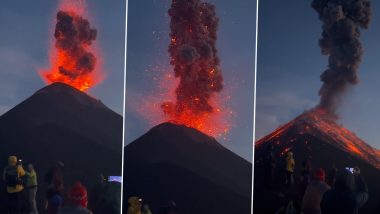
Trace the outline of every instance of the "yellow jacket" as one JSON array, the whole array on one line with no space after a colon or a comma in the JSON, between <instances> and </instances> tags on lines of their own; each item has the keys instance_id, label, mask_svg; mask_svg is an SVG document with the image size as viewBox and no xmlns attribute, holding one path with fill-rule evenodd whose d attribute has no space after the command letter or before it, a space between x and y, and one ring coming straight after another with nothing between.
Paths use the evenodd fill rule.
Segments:
<instances>
[{"instance_id":1,"label":"yellow jacket","mask_svg":"<svg viewBox=\"0 0 380 214\"><path fill-rule=\"evenodd\" d=\"M14 193L21 192L24 188L22 184L19 184L14 187L7 186L7 192L10 193ZM17 164L17 157L13 156L10 156L8 160L8 165L11 166L16 166ZM20 178L24 176L25 176L25 171L21 165L18 165L17 167L17 171ZM5 182L6 178L6 168L3 173L3 179Z\"/></svg>"},{"instance_id":2,"label":"yellow jacket","mask_svg":"<svg viewBox=\"0 0 380 214\"><path fill-rule=\"evenodd\" d=\"M294 172L295 165L295 161L293 157L289 156L286 158L286 170L290 172Z\"/></svg>"}]
</instances>

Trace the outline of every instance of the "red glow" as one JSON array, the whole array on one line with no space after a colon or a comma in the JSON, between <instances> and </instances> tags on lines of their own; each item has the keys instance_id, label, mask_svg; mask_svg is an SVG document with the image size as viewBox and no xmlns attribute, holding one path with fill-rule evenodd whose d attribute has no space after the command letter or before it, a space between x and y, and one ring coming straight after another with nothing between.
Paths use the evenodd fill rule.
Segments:
<instances>
[{"instance_id":1,"label":"red glow","mask_svg":"<svg viewBox=\"0 0 380 214\"><path fill-rule=\"evenodd\" d=\"M100 71L101 57L100 52L94 43L90 45L86 44L82 44L82 48L91 52L96 58L96 62L94 70L92 72L78 75L74 78L64 75L59 71L59 67L63 67L68 70L73 71L77 71L77 66L75 63L75 56L73 56L66 51L57 47L53 37L53 39L49 53L50 64L50 68L46 69L40 69L39 73L42 79L48 84L56 82L60 82L65 83L74 87L81 91L85 91L94 86L98 84L103 80L103 76ZM64 11L70 13L68 14L77 15L89 19L86 10L86 5L85 0L61 0L58 10Z\"/></svg>"},{"instance_id":2,"label":"red glow","mask_svg":"<svg viewBox=\"0 0 380 214\"><path fill-rule=\"evenodd\" d=\"M377 168L380 168L380 151L375 148L373 148L367 144L353 133L337 123L335 118L331 118L326 112L321 109L314 109L304 113L288 123L282 126L270 134L256 142L256 146L259 146L269 141L279 142L286 145L291 145L295 141L292 139L278 139L282 136L285 136L288 131L294 132L299 135L309 134L317 137L325 142L331 143L332 145L348 152L351 154L367 161ZM309 144L310 142L305 141L305 144Z\"/></svg>"},{"instance_id":3,"label":"red glow","mask_svg":"<svg viewBox=\"0 0 380 214\"><path fill-rule=\"evenodd\" d=\"M176 98L175 91L179 82L179 79L175 77L172 71L165 66L160 65L160 62L155 65L148 66L145 72L148 74L153 74L157 75L153 77L154 81L157 86L156 90L152 91L147 95L135 94L139 97L145 97L144 99L138 98L133 102L126 104L137 111L139 115L149 122L149 125L153 126L165 122L171 122L175 124L182 125L196 129L210 136L220 139L228 140L228 134L232 127L232 123L235 113L230 109L225 106L231 98L228 87L224 89L223 93L213 96L210 102L214 107L216 111L209 113L205 113L201 115L196 115L189 111L184 111L184 113L180 115L168 115L163 112L161 106L164 101L175 101Z\"/></svg>"}]
</instances>

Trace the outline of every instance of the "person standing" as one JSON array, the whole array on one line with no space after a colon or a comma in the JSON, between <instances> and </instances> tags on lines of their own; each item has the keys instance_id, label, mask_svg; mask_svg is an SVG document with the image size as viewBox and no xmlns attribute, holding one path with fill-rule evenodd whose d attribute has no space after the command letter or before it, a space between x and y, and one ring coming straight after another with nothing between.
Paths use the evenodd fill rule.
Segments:
<instances>
[{"instance_id":1,"label":"person standing","mask_svg":"<svg viewBox=\"0 0 380 214\"><path fill-rule=\"evenodd\" d=\"M26 185L28 196L28 200L30 208L30 213L32 214L36 214L38 213L36 201L37 187L38 186L37 179L37 175L34 168L33 164L29 163L28 166L26 173Z\"/></svg>"},{"instance_id":2,"label":"person standing","mask_svg":"<svg viewBox=\"0 0 380 214\"><path fill-rule=\"evenodd\" d=\"M290 186L294 184L294 175L295 161L292 152L288 152L286 158L286 167L285 171L286 175L285 180L285 184L288 186Z\"/></svg>"},{"instance_id":3,"label":"person standing","mask_svg":"<svg viewBox=\"0 0 380 214\"><path fill-rule=\"evenodd\" d=\"M344 214L357 214L359 209L367 202L368 198L368 188L364 180L360 174L360 169L356 166L352 172L346 169L342 170L339 170L337 174L336 181L333 187L325 193L322 199L321 204L321 209L323 214L337 214L335 213Z\"/></svg>"},{"instance_id":4,"label":"person standing","mask_svg":"<svg viewBox=\"0 0 380 214\"><path fill-rule=\"evenodd\" d=\"M300 194L301 198L302 198L307 187L311 181L312 167L312 157L310 156L306 156L302 163L302 169L300 185Z\"/></svg>"},{"instance_id":5,"label":"person standing","mask_svg":"<svg viewBox=\"0 0 380 214\"><path fill-rule=\"evenodd\" d=\"M311 181L307 187L303 196L302 203L302 208L303 214L321 214L321 212L320 203L325 192L329 190L330 186L329 185L325 183L325 171L321 168L320 168L315 171L314 175L314 179Z\"/></svg>"},{"instance_id":6,"label":"person standing","mask_svg":"<svg viewBox=\"0 0 380 214\"><path fill-rule=\"evenodd\" d=\"M268 146L266 149L264 157L264 180L266 185L268 189L272 189L273 187L274 180L275 166L275 160L274 147L272 143L268 142Z\"/></svg>"},{"instance_id":7,"label":"person standing","mask_svg":"<svg viewBox=\"0 0 380 214\"><path fill-rule=\"evenodd\" d=\"M49 206L49 200L50 202L53 196L60 197L62 198L62 195L64 187L64 183L63 174L64 166L63 162L59 161L51 168L45 176L44 182L45 180L45 182L48 186L46 197L44 201L44 209L47 210ZM60 195L58 196L55 195Z\"/></svg>"},{"instance_id":8,"label":"person standing","mask_svg":"<svg viewBox=\"0 0 380 214\"><path fill-rule=\"evenodd\" d=\"M92 214L92 213L88 208L87 210L88 201L87 190L85 186L84 186L79 182L77 182L69 189L68 194L68 201L65 206L62 207L58 213L59 214Z\"/></svg>"},{"instance_id":9,"label":"person standing","mask_svg":"<svg viewBox=\"0 0 380 214\"><path fill-rule=\"evenodd\" d=\"M3 173L3 179L6 184L7 198L8 199L7 208L8 213L13 214L23 213L22 212L24 208L24 197L23 193L24 187L22 183L22 177L25 176L25 171L22 166L21 161L18 161L17 157L15 156L10 156L8 159L8 165L5 169Z\"/></svg>"}]
</instances>

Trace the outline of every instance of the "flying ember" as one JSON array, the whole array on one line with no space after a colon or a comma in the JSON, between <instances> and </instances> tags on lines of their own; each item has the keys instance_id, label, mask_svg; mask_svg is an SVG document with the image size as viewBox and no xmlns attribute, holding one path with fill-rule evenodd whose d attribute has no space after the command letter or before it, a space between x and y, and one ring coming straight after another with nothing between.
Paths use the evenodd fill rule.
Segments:
<instances>
[{"instance_id":1,"label":"flying ember","mask_svg":"<svg viewBox=\"0 0 380 214\"><path fill-rule=\"evenodd\" d=\"M219 120L227 114L232 114L221 107L220 103L224 101L223 98L217 97L223 88L223 79L216 47L218 23L214 5L198 0L181 1L173 0L170 8L168 12L171 19L170 24L170 37L169 52L171 59L170 63L174 68L174 76L180 80L175 90L175 102L165 101L161 106L162 110L168 119L173 122L195 128L210 135L216 136L228 132L229 128L228 122L218 123Z\"/></svg>"}]
</instances>

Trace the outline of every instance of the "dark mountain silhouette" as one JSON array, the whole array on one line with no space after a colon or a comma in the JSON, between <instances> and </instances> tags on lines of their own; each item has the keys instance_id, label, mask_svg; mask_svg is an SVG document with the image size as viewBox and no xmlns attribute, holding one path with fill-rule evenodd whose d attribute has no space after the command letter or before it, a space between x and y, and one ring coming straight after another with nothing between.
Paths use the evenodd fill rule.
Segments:
<instances>
[{"instance_id":1,"label":"dark mountain silhouette","mask_svg":"<svg viewBox=\"0 0 380 214\"><path fill-rule=\"evenodd\" d=\"M327 174L332 167L334 163L339 170L344 170L345 167L351 167L358 166L369 188L370 199L365 206L361 209L361 213L380 213L378 209L378 203L380 200L380 160L379 151L367 144L353 133L325 116L324 113L318 110L308 111L259 140L255 144L254 196L254 212L261 213L274 213L277 208L290 200L289 195L285 198L278 197L266 188L264 184L264 167L263 160L267 149L270 144L274 144L274 152L277 159L276 180L277 184L281 183L283 178L285 155L287 151L293 151L296 163L295 176L296 186L298 185L302 167L302 162L306 156L311 155L313 167L315 169L320 167L325 169Z\"/></svg>"},{"instance_id":2,"label":"dark mountain silhouette","mask_svg":"<svg viewBox=\"0 0 380 214\"><path fill-rule=\"evenodd\" d=\"M46 186L43 182L44 174L58 161L63 161L65 165L65 186L69 187L74 181L81 181L90 188L98 180L100 172L106 175L121 175L122 161L122 116L112 111L99 101L72 87L62 83L54 83L39 90L30 97L0 117L0 157L3 168L7 165L7 157L11 154L23 159L24 164L31 162L35 165L40 184L39 195L40 200L45 193Z\"/></svg>"},{"instance_id":3,"label":"dark mountain silhouette","mask_svg":"<svg viewBox=\"0 0 380 214\"><path fill-rule=\"evenodd\" d=\"M127 200L129 196L138 196L143 198L144 202L150 205L155 213L170 200L174 200L183 214L231 213L248 214L251 208L251 164L247 161L220 145L215 139L200 132L195 129L169 123L164 123L153 128L147 133L125 147L124 160L124 210L127 210Z\"/></svg>"}]
</instances>

